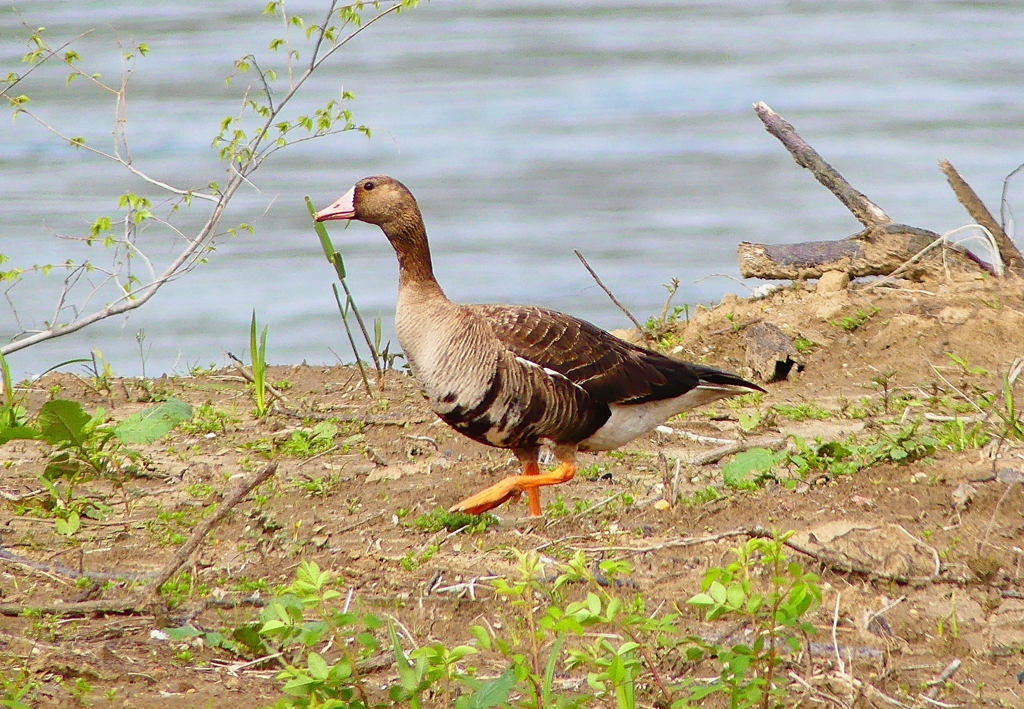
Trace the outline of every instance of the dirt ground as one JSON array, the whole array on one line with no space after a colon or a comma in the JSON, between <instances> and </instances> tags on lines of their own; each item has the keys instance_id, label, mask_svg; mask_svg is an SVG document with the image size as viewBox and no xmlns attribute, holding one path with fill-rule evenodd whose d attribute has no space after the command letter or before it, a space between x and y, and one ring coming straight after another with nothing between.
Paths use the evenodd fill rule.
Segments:
<instances>
[{"instance_id":1,"label":"dirt ground","mask_svg":"<svg viewBox=\"0 0 1024 709\"><path fill-rule=\"evenodd\" d=\"M0 448L0 539L4 549L38 565L0 560L0 669L10 681L24 668L40 686L29 696L37 706L254 707L271 704L282 696L273 661L241 666L249 660L214 649L170 641L153 632L172 625L205 597L248 597L261 579L271 588L290 581L301 559L335 572L358 607L394 615L419 642L465 643L468 625L494 612L496 601L486 582L475 585L473 597L437 591L479 577L512 574L509 549L536 550L557 561L582 548L595 558L622 558L634 564L632 577L649 608L677 604L701 633L700 615L686 607L708 566L728 564L739 536L685 546L677 541L756 527L797 530L796 541L815 556L790 551L792 559L821 575L825 601L812 615L819 641L830 642L838 602L838 644L853 649L847 672L908 706L929 706L921 693L954 658L963 662L931 706L1024 707L1024 577L1024 485L1024 443L998 440L957 452L946 446L911 464L879 464L850 475L812 474L792 485L773 482L745 491L722 488L721 462L692 468L689 457L717 448L714 439L801 437L804 441L862 439L921 421L919 434L957 413L970 421L984 414L986 392L997 394L993 410L1005 410L1000 383L1024 352L1024 290L1019 281L970 278L947 282L816 292L813 285L794 284L759 301L727 296L719 306L694 312L662 328L661 343L672 355L744 372L745 331L756 321L770 322L799 340L803 368L756 400L718 404L667 422L672 431L655 432L612 454L581 454L581 474L567 485L543 490L547 518L529 521L523 501L497 509L502 523L476 535L423 532L411 521L516 471L510 454L465 440L434 418L407 373L388 373L383 391L368 397L354 367L276 366L268 374L288 400L263 421L254 419L252 394L236 371L222 370L189 377L99 382L87 375L51 374L23 389L30 414L52 395L103 408L117 421L167 395L223 414L210 428L177 429L157 444L142 446L146 476L129 479L125 494L97 482L80 489L111 508L101 521L86 519L71 538L59 533L35 496L48 450L40 443L13 441ZM275 476L218 524L185 566L185 587L167 614L99 613L71 617L18 613L18 609L73 601L122 599L132 590L123 581L95 586L62 575L54 564L97 572L148 573L165 565L206 510L239 478L272 460L280 462ZM297 429L336 418L335 449L304 459L282 449ZM257 616L257 607L203 609L192 621L204 630L228 629ZM867 693L853 697L837 687L835 706L887 706ZM914 584L843 569L845 563L880 574L916 577ZM1024 381L1017 381L1016 406L1024 408ZM668 500L679 460L678 499ZM994 413L983 424L998 429Z\"/></svg>"}]
</instances>

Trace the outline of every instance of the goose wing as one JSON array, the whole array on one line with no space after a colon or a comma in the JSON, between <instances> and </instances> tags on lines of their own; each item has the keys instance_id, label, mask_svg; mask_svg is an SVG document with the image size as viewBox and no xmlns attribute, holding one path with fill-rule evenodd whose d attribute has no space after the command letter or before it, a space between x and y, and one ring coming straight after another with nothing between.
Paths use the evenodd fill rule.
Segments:
<instances>
[{"instance_id":1,"label":"goose wing","mask_svg":"<svg viewBox=\"0 0 1024 709\"><path fill-rule=\"evenodd\" d=\"M735 375L708 367L686 363L634 346L587 322L557 311L527 306L475 305L468 308L488 323L497 339L517 356L561 374L583 389L597 401L609 404L638 404L677 397L699 386L738 387L755 390L760 388Z\"/></svg>"}]
</instances>

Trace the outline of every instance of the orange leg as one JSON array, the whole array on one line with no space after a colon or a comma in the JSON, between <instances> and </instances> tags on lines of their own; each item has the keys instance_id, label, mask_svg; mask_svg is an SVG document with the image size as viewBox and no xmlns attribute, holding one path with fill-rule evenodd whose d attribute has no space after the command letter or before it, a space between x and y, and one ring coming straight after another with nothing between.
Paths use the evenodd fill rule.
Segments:
<instances>
[{"instance_id":1,"label":"orange leg","mask_svg":"<svg viewBox=\"0 0 1024 709\"><path fill-rule=\"evenodd\" d=\"M542 517L542 509L539 489L535 487L531 487L526 489L528 500L530 517ZM523 464L523 476L540 475L540 470L536 459Z\"/></svg>"},{"instance_id":2,"label":"orange leg","mask_svg":"<svg viewBox=\"0 0 1024 709\"><path fill-rule=\"evenodd\" d=\"M474 514L479 514L494 508L526 491L530 505L530 516L540 516L542 512L538 487L560 484L570 481L576 474L575 446L557 446L554 453L560 464L556 469L547 473L540 473L536 460L524 462L522 475L510 476L451 507L450 511L459 511Z\"/></svg>"}]
</instances>

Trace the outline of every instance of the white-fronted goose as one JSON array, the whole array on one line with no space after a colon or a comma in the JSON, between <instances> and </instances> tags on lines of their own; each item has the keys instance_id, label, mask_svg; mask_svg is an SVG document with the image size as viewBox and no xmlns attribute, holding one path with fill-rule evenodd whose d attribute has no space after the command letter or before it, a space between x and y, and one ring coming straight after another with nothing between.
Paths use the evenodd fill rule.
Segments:
<instances>
[{"instance_id":1,"label":"white-fronted goose","mask_svg":"<svg viewBox=\"0 0 1024 709\"><path fill-rule=\"evenodd\" d=\"M763 389L733 374L705 366L682 362L629 344L587 322L556 311L527 306L455 304L447 298L434 277L426 232L418 205L409 190L394 178L380 176L363 178L339 200L317 213L317 221L353 219L380 226L395 250L399 263L399 288L396 315L396 335L434 413L458 431L479 443L512 450L522 464L523 475L510 476L453 506L452 510L481 513L527 491L531 517L542 514L538 487L568 482L576 473L576 450L602 451L617 448L681 412L718 399ZM538 457L542 444L551 447L560 465L552 472L540 473Z\"/></svg>"}]
</instances>

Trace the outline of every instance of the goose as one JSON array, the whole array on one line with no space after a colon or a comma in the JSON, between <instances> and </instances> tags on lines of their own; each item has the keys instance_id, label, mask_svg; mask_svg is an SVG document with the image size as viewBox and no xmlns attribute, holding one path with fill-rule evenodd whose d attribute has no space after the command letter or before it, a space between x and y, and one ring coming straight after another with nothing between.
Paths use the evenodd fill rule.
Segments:
<instances>
[{"instance_id":1,"label":"goose","mask_svg":"<svg viewBox=\"0 0 1024 709\"><path fill-rule=\"evenodd\" d=\"M425 226L416 199L403 184L388 175L362 178L338 200L316 213L315 221L356 220L380 227L395 251L400 268L395 327L398 341L431 409L453 429L481 444L511 450L521 465L523 474L509 476L452 506L449 511L479 514L527 492L530 517L542 516L539 487L566 483L576 475L576 451L604 451L616 449L680 413L725 397L764 390L734 374L703 365L684 362L629 344L592 324L557 311L531 306L483 304L456 304L448 299L434 276ZM551 449L558 464L553 471L541 472L538 461L542 445Z\"/></svg>"}]
</instances>

